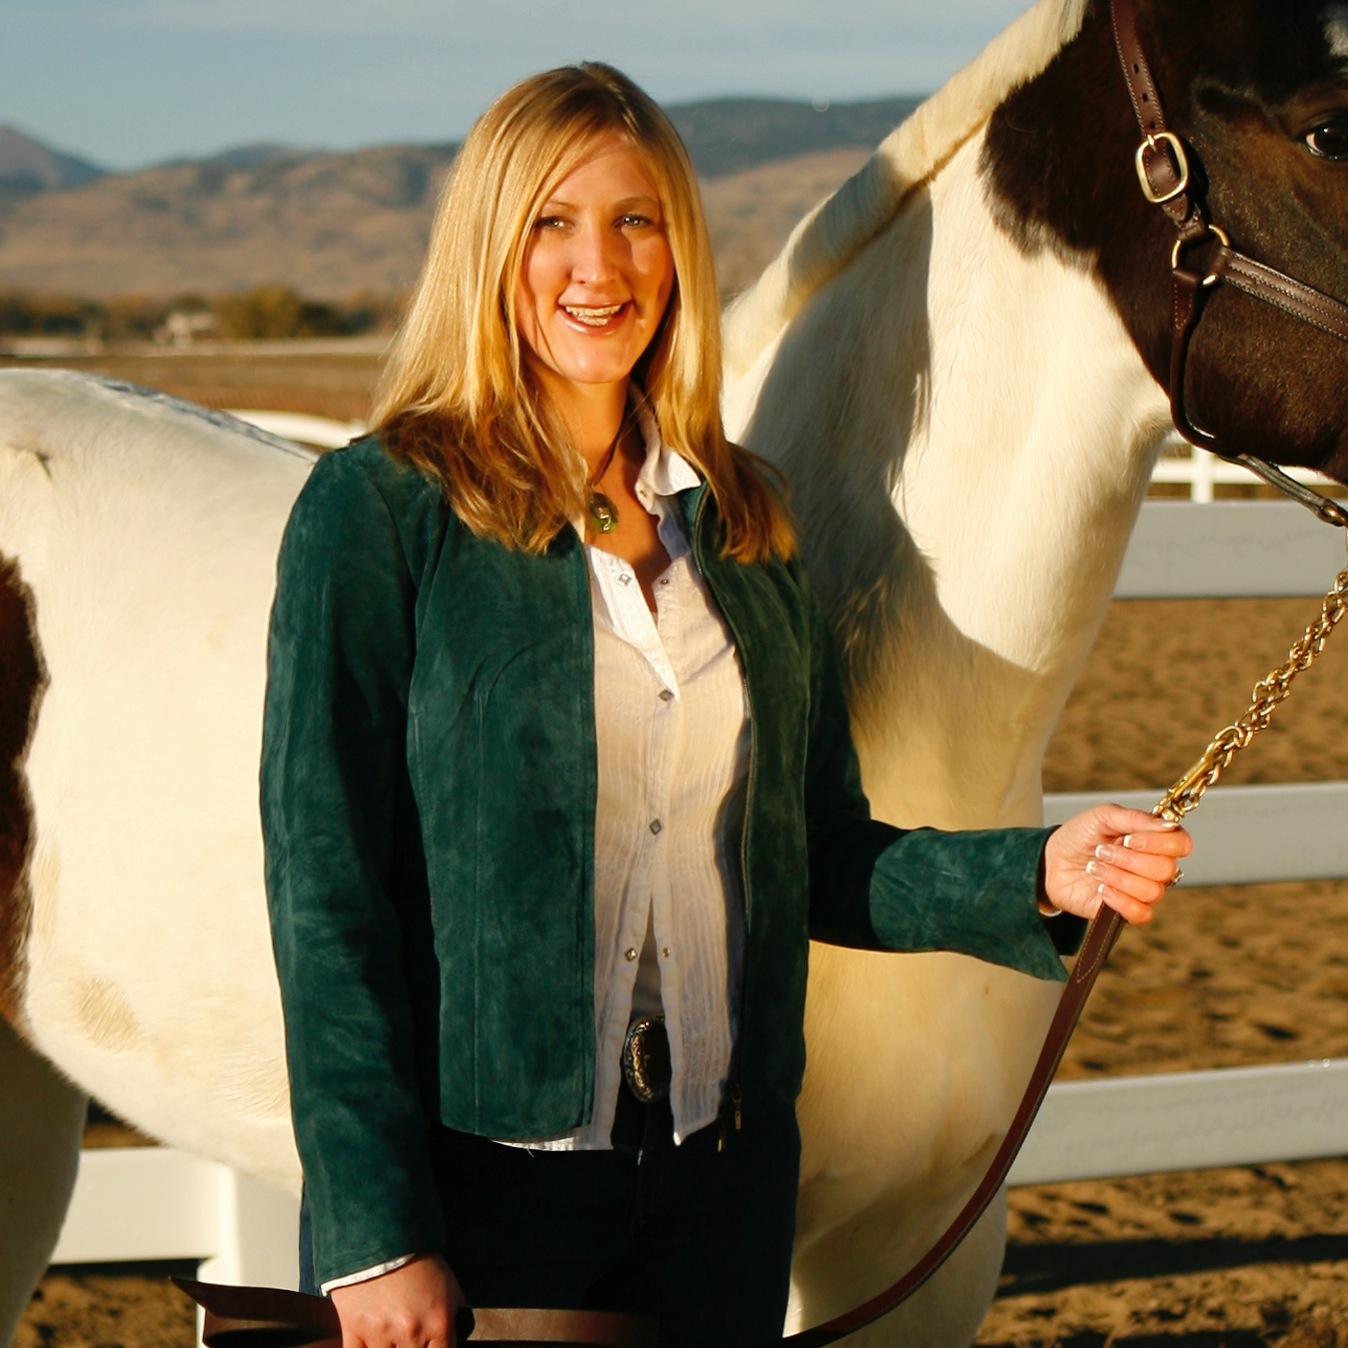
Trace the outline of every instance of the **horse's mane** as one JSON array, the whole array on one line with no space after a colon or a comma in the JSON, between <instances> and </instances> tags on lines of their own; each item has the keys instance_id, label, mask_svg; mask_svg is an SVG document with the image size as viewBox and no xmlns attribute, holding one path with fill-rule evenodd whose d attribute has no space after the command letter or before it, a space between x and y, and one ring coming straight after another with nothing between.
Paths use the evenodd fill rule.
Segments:
<instances>
[{"instance_id":1,"label":"horse's mane","mask_svg":"<svg viewBox=\"0 0 1348 1348\"><path fill-rule=\"evenodd\" d=\"M743 374L767 345L820 287L845 267L854 255L890 221L909 195L931 177L958 151L1014 89L1038 75L1080 30L1089 0L1040 0L888 135L861 169L799 222L781 251L756 282L731 305L725 317L726 370L731 379Z\"/></svg>"}]
</instances>

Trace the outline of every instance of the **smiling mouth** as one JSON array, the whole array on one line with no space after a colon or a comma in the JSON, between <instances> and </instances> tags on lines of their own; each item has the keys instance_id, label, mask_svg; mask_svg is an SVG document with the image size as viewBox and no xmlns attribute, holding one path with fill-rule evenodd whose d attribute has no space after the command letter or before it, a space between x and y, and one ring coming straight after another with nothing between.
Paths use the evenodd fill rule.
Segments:
<instances>
[{"instance_id":1,"label":"smiling mouth","mask_svg":"<svg viewBox=\"0 0 1348 1348\"><path fill-rule=\"evenodd\" d=\"M560 306L568 316L587 327L600 328L608 326L617 315L627 307L625 302L617 304L604 306L577 306L564 304Z\"/></svg>"}]
</instances>

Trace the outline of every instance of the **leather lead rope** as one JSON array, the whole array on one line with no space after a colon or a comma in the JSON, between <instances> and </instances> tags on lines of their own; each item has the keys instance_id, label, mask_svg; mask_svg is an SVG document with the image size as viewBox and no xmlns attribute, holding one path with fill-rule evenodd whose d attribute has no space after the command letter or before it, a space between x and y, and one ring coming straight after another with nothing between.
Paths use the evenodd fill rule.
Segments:
<instances>
[{"instance_id":1,"label":"leather lead rope","mask_svg":"<svg viewBox=\"0 0 1348 1348\"><path fill-rule=\"evenodd\" d=\"M1011 1125L976 1190L937 1241L905 1275L874 1298L823 1324L755 1348L822 1348L892 1312L928 1280L958 1246L1004 1182L1036 1116L1093 987L1124 925L1115 910L1103 906L1090 925ZM173 1281L205 1309L204 1343L211 1348L341 1348L341 1334L334 1306L325 1298L274 1289L210 1284L175 1277ZM1159 818L1176 823L1193 810L1235 757L1268 726L1277 707L1289 696L1294 680L1317 660L1334 628L1348 615L1348 569L1344 567L1322 604L1321 613L1289 651L1286 662L1255 686L1247 710L1211 741L1202 755L1152 809ZM477 1309L474 1322L460 1325L459 1342L506 1345L567 1344L579 1348L655 1348L654 1328L648 1319L600 1312Z\"/></svg>"},{"instance_id":2,"label":"leather lead rope","mask_svg":"<svg viewBox=\"0 0 1348 1348\"><path fill-rule=\"evenodd\" d=\"M1192 424L1185 409L1184 381L1189 345L1206 293L1222 281L1337 338L1348 342L1348 305L1231 248L1227 234L1207 221L1190 167L1193 151L1167 127L1159 91L1139 37L1135 0L1110 0L1111 27L1124 78L1142 135L1135 161L1140 187L1148 200L1163 210L1177 230L1172 262L1172 349L1170 395L1174 424L1190 443L1242 464L1331 524L1348 529L1348 510L1290 478L1274 465L1247 453L1226 453L1211 435ZM942 1235L910 1271L878 1296L838 1318L783 1340L794 1348L820 1348L877 1320L899 1306L935 1273L968 1233L1001 1187L1032 1125L1096 981L1125 923L1112 909L1103 908L1092 921L1007 1134L975 1191ZM1192 810L1232 759L1267 725L1275 705L1287 696L1292 680L1318 656L1329 633L1348 611L1348 569L1343 570L1323 603L1321 615L1289 654L1288 662L1257 686L1246 714L1211 742L1204 754L1153 808L1157 816L1175 823ZM1209 272L1193 273L1183 266L1186 251L1212 236L1219 243Z\"/></svg>"},{"instance_id":3,"label":"leather lead rope","mask_svg":"<svg viewBox=\"0 0 1348 1348\"><path fill-rule=\"evenodd\" d=\"M1009 1130L973 1195L926 1255L901 1279L872 1300L831 1321L783 1340L794 1348L821 1348L891 1312L921 1286L957 1247L1002 1185L1033 1123L1093 987L1125 923L1114 910L1103 906L1091 923ZM1164 794L1151 813L1168 822L1178 823L1195 808L1233 760L1269 725L1276 708L1289 696L1294 680L1317 660L1334 628L1348 615L1348 570L1345 566L1322 602L1321 612L1292 647L1285 662L1255 686L1245 713L1216 735L1199 758Z\"/></svg>"},{"instance_id":4,"label":"leather lead rope","mask_svg":"<svg viewBox=\"0 0 1348 1348\"><path fill-rule=\"evenodd\" d=\"M1146 198L1163 210L1177 229L1172 262L1172 351L1169 398L1176 427L1191 444L1243 464L1335 526L1348 528L1348 510L1296 482L1265 460L1220 448L1212 435L1192 424L1184 407L1184 380L1190 340L1201 316L1205 295L1222 282L1348 342L1348 306L1231 248L1225 232L1207 220L1189 164L1195 152L1167 128L1157 87L1139 38L1135 0L1110 0L1112 34L1143 139L1135 156L1139 183ZM1091 923L1010 1127L976 1189L941 1236L908 1272L877 1296L831 1320L758 1348L822 1348L889 1314L921 1287L957 1248L1000 1189L1032 1125L1096 981L1125 923L1112 909L1103 908ZM1318 657L1330 632L1348 612L1348 568L1344 568L1323 603L1321 615L1291 649L1287 662L1257 685L1246 713L1212 740L1204 754L1152 809L1156 816L1176 823L1194 808L1230 762L1264 728L1296 677ZM205 1342L253 1348L307 1344L340 1348L330 1304L306 1309L302 1305L319 1299L258 1288L229 1288L174 1279L207 1309ZM643 1343L649 1325L630 1318L563 1312L478 1312L477 1330L470 1341L525 1344L559 1342L615 1348ZM1207 273L1192 272L1183 265L1187 251L1211 238L1219 243Z\"/></svg>"}]
</instances>

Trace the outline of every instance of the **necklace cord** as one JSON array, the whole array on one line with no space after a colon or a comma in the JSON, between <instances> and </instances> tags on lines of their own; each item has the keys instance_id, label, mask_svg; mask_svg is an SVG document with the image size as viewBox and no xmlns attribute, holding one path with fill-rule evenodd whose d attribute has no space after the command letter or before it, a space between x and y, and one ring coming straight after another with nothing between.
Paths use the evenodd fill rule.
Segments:
<instances>
[{"instance_id":1,"label":"necklace cord","mask_svg":"<svg viewBox=\"0 0 1348 1348\"><path fill-rule=\"evenodd\" d=\"M590 526L597 534L609 534L617 529L620 517L618 509L609 496L598 488L610 468L620 443L631 422L631 413L629 409L624 414L617 431L605 452L599 471L587 478L587 495L586 512Z\"/></svg>"}]
</instances>

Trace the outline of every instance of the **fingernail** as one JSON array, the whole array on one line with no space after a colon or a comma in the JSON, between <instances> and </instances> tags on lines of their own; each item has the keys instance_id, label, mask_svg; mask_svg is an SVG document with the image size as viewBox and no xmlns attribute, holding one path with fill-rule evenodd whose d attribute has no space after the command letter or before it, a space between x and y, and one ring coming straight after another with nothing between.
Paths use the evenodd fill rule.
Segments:
<instances>
[{"instance_id":1,"label":"fingernail","mask_svg":"<svg viewBox=\"0 0 1348 1348\"><path fill-rule=\"evenodd\" d=\"M1086 874L1091 875L1097 874L1097 868L1095 860L1091 860L1086 863L1084 869Z\"/></svg>"},{"instance_id":2,"label":"fingernail","mask_svg":"<svg viewBox=\"0 0 1348 1348\"><path fill-rule=\"evenodd\" d=\"M1106 861L1112 861L1115 857L1114 849L1110 845L1102 843L1096 846L1094 855L1101 860Z\"/></svg>"},{"instance_id":3,"label":"fingernail","mask_svg":"<svg viewBox=\"0 0 1348 1348\"><path fill-rule=\"evenodd\" d=\"M1097 886L1097 895L1103 898L1106 894L1106 885L1102 883Z\"/></svg>"},{"instance_id":4,"label":"fingernail","mask_svg":"<svg viewBox=\"0 0 1348 1348\"><path fill-rule=\"evenodd\" d=\"M1131 848L1133 845L1133 834L1126 834L1121 840L1121 845L1125 848Z\"/></svg>"}]
</instances>

